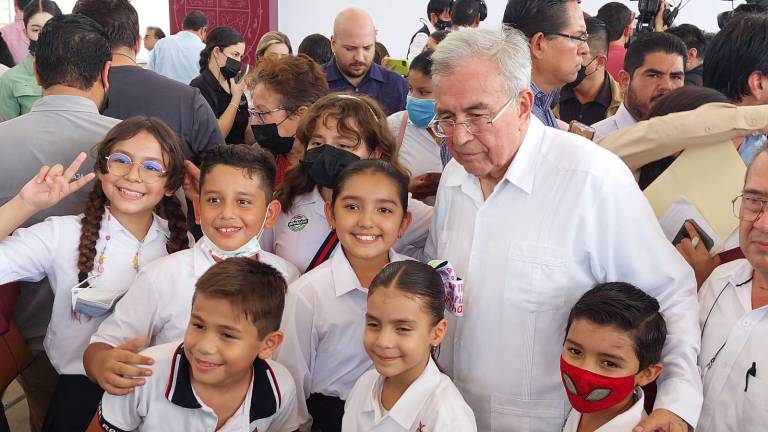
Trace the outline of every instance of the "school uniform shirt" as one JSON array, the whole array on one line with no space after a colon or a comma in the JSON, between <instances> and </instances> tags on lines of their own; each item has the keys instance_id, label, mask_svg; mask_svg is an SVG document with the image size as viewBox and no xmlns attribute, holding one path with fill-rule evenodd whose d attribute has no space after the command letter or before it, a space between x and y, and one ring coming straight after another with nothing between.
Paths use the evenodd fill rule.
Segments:
<instances>
[{"instance_id":1,"label":"school uniform shirt","mask_svg":"<svg viewBox=\"0 0 768 432\"><path fill-rule=\"evenodd\" d=\"M407 120L402 142L399 147L398 154L398 159L403 166L408 170L412 178L428 173L441 173L443 169L443 164L441 158L440 139L436 140L427 129L417 127L409 120ZM403 116L407 117L407 111L402 111L388 116L388 123L390 131L395 137L399 137L403 123ZM422 201L430 205L434 205L434 195Z\"/></svg>"},{"instance_id":2,"label":"school uniform shirt","mask_svg":"<svg viewBox=\"0 0 768 432\"><path fill-rule=\"evenodd\" d=\"M142 354L155 359L152 376L146 378L146 383L125 396L115 396L105 393L99 409L99 422L104 431L195 431L240 432L244 431L275 432L293 432L299 427L295 413L295 386L289 372L277 362L258 358L253 362L253 375L243 403L220 429L216 429L218 419L214 411L203 402L193 388L190 365L183 348L183 344L173 342L145 349Z\"/></svg>"},{"instance_id":3,"label":"school uniform shirt","mask_svg":"<svg viewBox=\"0 0 768 432\"><path fill-rule=\"evenodd\" d=\"M281 212L272 228L272 234L263 236L262 247L287 260L296 266L301 272L305 272L312 259L331 231L324 212L324 200L316 187L310 192L296 197L290 210ZM433 212L433 208L416 199L409 198L408 205L408 211L412 213L412 222L402 237L394 244L393 249L398 252L418 259L423 257L423 249L426 241Z\"/></svg>"},{"instance_id":4,"label":"school uniform shirt","mask_svg":"<svg viewBox=\"0 0 768 432\"><path fill-rule=\"evenodd\" d=\"M192 248L177 252L153 263L141 271L126 295L118 303L112 316L105 320L91 339L91 343L100 342L113 346L118 346L131 339L141 337L149 337L149 346L157 345L183 339L190 317L195 286L199 277L215 263L210 253L203 246L199 240ZM288 283L296 279L299 274L295 267L283 259L267 252L261 251L258 256L259 261L272 266L282 273Z\"/></svg>"},{"instance_id":5,"label":"school uniform shirt","mask_svg":"<svg viewBox=\"0 0 768 432\"><path fill-rule=\"evenodd\" d=\"M356 383L346 402L342 428L343 432L407 432L446 431L468 432L477 430L473 413L448 376L440 372L431 357L426 367L420 376L413 382L389 411L385 411L381 403L381 393L385 378L374 369L363 374Z\"/></svg>"},{"instance_id":6,"label":"school uniform shirt","mask_svg":"<svg viewBox=\"0 0 768 432\"><path fill-rule=\"evenodd\" d=\"M53 310L44 341L44 348L55 370L62 375L85 375L82 357L91 337L106 316L97 317L73 316L72 301L72 288L78 285L78 252L81 230L81 216L51 217L40 223L27 228L22 228L0 242L0 284L17 280L37 282L48 276L54 295ZM166 221L153 214L152 224L143 241L139 241L113 217L108 218L105 211L97 242L94 272L98 274L99 258L103 249L104 261L104 274L91 281L91 285L127 287L136 277L133 261L137 251L140 268L146 266L152 261L167 254L166 243L169 233Z\"/></svg>"},{"instance_id":7,"label":"school uniform shirt","mask_svg":"<svg viewBox=\"0 0 768 432\"><path fill-rule=\"evenodd\" d=\"M734 431L764 431L768 422L768 347L764 344L768 337L768 305L753 310L751 298L753 266L745 259L740 259L717 267L699 290L699 319L702 330L702 339L699 363L704 389L704 403L697 431L707 432Z\"/></svg>"},{"instance_id":8,"label":"school uniform shirt","mask_svg":"<svg viewBox=\"0 0 768 432\"><path fill-rule=\"evenodd\" d=\"M593 432L631 432L634 427L641 421L647 417L644 407L644 392L640 387L636 387L633 395L635 402L628 410L620 414L605 424ZM578 427L580 423L582 414L573 408L569 414L562 430L564 432L578 432Z\"/></svg>"},{"instance_id":9,"label":"school uniform shirt","mask_svg":"<svg viewBox=\"0 0 768 432\"><path fill-rule=\"evenodd\" d=\"M304 275L289 286L282 326L285 338L274 358L286 366L293 376L297 387L299 414L303 424L310 420L305 401L313 392L346 400L358 377L373 366L363 347L363 340L368 290L361 285L342 248L337 246L330 259ZM411 259L390 250L389 255L390 262Z\"/></svg>"},{"instance_id":10,"label":"school uniform shirt","mask_svg":"<svg viewBox=\"0 0 768 432\"><path fill-rule=\"evenodd\" d=\"M669 327L655 407L668 409L695 426L701 405L701 384L696 366L700 337L697 315L696 285L693 271L666 239L651 208L625 164L613 154L582 137L542 125L533 116L513 161L488 198L484 199L479 180L454 160L447 165L440 182L427 256L450 261L459 277L464 278L463 317L448 316L449 328L441 349L440 361L474 411L480 431L537 431L561 429L569 409L558 366L568 314L580 296L597 283L626 280L657 299Z\"/></svg>"},{"instance_id":11,"label":"school uniform shirt","mask_svg":"<svg viewBox=\"0 0 768 432\"><path fill-rule=\"evenodd\" d=\"M617 111L614 115L604 119L592 125L595 130L595 134L593 140L597 141L617 130L632 127L638 122L630 113L624 104L622 103Z\"/></svg>"}]
</instances>

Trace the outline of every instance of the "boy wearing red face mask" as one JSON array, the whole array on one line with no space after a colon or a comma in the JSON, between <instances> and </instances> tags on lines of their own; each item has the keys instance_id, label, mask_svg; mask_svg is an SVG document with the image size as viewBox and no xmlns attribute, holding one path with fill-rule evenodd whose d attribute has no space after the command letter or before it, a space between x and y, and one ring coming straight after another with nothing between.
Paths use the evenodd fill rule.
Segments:
<instances>
[{"instance_id":1,"label":"boy wearing red face mask","mask_svg":"<svg viewBox=\"0 0 768 432\"><path fill-rule=\"evenodd\" d=\"M654 381L663 368L660 360L667 332L664 318L660 314L658 301L641 290L629 284L621 282L612 282L597 285L583 295L572 309L568 318L566 334L561 357L561 375L566 394L573 408L570 413L563 428L563 432L630 432L645 416L643 390L639 387Z\"/></svg>"}]
</instances>

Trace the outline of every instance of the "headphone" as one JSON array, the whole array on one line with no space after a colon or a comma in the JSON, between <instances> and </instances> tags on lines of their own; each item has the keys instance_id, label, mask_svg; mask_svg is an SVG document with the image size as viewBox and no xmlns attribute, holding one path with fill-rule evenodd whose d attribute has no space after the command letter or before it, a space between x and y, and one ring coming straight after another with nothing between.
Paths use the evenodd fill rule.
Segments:
<instances>
[{"instance_id":1,"label":"headphone","mask_svg":"<svg viewBox=\"0 0 768 432\"><path fill-rule=\"evenodd\" d=\"M487 17L488 11L487 6L485 2L485 0L479 0L478 10L479 18L480 21L484 21ZM451 0L450 5L449 3L449 8L452 12L454 6L455 0Z\"/></svg>"}]
</instances>

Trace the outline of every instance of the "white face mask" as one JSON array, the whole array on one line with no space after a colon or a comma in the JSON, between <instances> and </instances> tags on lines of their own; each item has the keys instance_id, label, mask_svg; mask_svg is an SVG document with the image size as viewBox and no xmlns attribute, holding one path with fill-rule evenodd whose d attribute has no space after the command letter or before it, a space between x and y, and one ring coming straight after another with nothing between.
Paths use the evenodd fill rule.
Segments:
<instances>
[{"instance_id":1,"label":"white face mask","mask_svg":"<svg viewBox=\"0 0 768 432\"><path fill-rule=\"evenodd\" d=\"M232 251L225 250L219 247L204 234L201 239L203 248L209 252L213 256L222 259L237 257L251 257L261 252L260 238L262 234L268 215L267 213L258 233L248 241L237 249Z\"/></svg>"}]
</instances>

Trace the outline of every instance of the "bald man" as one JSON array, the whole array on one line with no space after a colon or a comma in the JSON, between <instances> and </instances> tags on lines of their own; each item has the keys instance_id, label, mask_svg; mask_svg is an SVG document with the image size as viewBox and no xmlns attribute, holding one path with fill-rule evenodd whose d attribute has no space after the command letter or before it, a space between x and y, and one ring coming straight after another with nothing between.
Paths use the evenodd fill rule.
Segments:
<instances>
[{"instance_id":1,"label":"bald man","mask_svg":"<svg viewBox=\"0 0 768 432\"><path fill-rule=\"evenodd\" d=\"M324 65L329 86L332 91L348 91L365 94L377 100L388 115L405 109L408 86L405 79L391 70L381 67L373 62L376 38L376 30L372 19L368 13L356 8L348 8L339 13L334 22L333 34L331 38L331 46L334 56L328 63Z\"/></svg>"}]
</instances>

